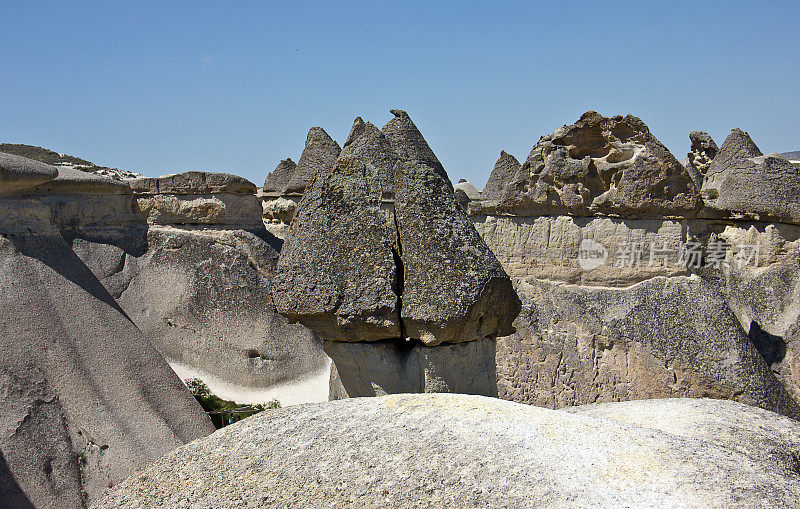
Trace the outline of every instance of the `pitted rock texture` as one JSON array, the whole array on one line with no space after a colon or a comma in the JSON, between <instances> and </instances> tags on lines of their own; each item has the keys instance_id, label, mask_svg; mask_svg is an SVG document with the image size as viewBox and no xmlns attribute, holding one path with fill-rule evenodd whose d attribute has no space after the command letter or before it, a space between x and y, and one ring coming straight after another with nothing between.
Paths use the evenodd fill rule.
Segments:
<instances>
[{"instance_id":1,"label":"pitted rock texture","mask_svg":"<svg viewBox=\"0 0 800 509\"><path fill-rule=\"evenodd\" d=\"M220 173L200 171L190 171L171 175L167 175L155 178L143 178L127 181L133 191L138 194L215 194L220 193L254 195L258 192L256 185L242 177L225 173Z\"/></svg>"},{"instance_id":2,"label":"pitted rock texture","mask_svg":"<svg viewBox=\"0 0 800 509\"><path fill-rule=\"evenodd\" d=\"M224 193L214 194L171 194L139 195L135 198L137 211L145 217L148 223L159 225L198 225L245 229L259 229L263 227L262 214L263 210L261 204L255 195L245 195Z\"/></svg>"},{"instance_id":3,"label":"pitted rock texture","mask_svg":"<svg viewBox=\"0 0 800 509\"><path fill-rule=\"evenodd\" d=\"M264 193L280 195L287 193L289 185L297 178L297 165L290 157L281 161L274 170L267 175L262 189Z\"/></svg>"},{"instance_id":4,"label":"pitted rock texture","mask_svg":"<svg viewBox=\"0 0 800 509\"><path fill-rule=\"evenodd\" d=\"M796 418L800 417L800 408L775 377L719 293L708 283L696 276L652 279L625 289L592 288L555 284L538 281L532 284L518 283L518 290L524 301L523 311L515 323L516 335L498 339L497 360L499 393L501 398L552 408L598 402L677 397L707 397L736 400Z\"/></svg>"},{"instance_id":5,"label":"pitted rock texture","mask_svg":"<svg viewBox=\"0 0 800 509\"><path fill-rule=\"evenodd\" d=\"M430 347L416 341L346 342L324 341L325 352L332 360L330 387L330 399L383 396L389 394L414 393L449 393L472 394L497 397L497 383L495 365L495 339L441 345Z\"/></svg>"},{"instance_id":6,"label":"pitted rock texture","mask_svg":"<svg viewBox=\"0 0 800 509\"><path fill-rule=\"evenodd\" d=\"M800 223L800 202L796 199L800 193L800 169L776 154L763 155L747 133L735 128L725 141L707 171L702 188L703 197L707 208L704 212L710 217L726 217L795 223Z\"/></svg>"},{"instance_id":7,"label":"pitted rock texture","mask_svg":"<svg viewBox=\"0 0 800 509\"><path fill-rule=\"evenodd\" d=\"M339 144L331 138L322 127L312 127L308 133L304 148L297 165L296 178L290 181L286 189L286 193L293 194L302 194L317 174L321 174L334 167L341 151Z\"/></svg>"},{"instance_id":8,"label":"pitted rock texture","mask_svg":"<svg viewBox=\"0 0 800 509\"><path fill-rule=\"evenodd\" d=\"M701 131L694 131L689 134L691 145L691 152L688 153L688 164L687 168L693 181L699 190L702 186L703 180L706 173L711 162L716 156L719 149L714 141L709 134Z\"/></svg>"},{"instance_id":9,"label":"pitted rock texture","mask_svg":"<svg viewBox=\"0 0 800 509\"><path fill-rule=\"evenodd\" d=\"M404 279L401 314L406 336L422 340L427 346L446 342L453 343L507 335L513 331L511 324L519 312L520 304L509 279L499 262L475 229L469 218L456 203L451 182L433 168L421 163L401 163L398 170L395 191L395 214Z\"/></svg>"},{"instance_id":10,"label":"pitted rock texture","mask_svg":"<svg viewBox=\"0 0 800 509\"><path fill-rule=\"evenodd\" d=\"M25 190L53 179L58 176L58 170L53 166L37 161L20 156L0 152L0 194L10 194Z\"/></svg>"},{"instance_id":11,"label":"pitted rock texture","mask_svg":"<svg viewBox=\"0 0 800 509\"><path fill-rule=\"evenodd\" d=\"M292 320L300 322L318 333L324 340L368 341L401 336L398 295L398 274L393 255L394 233L390 230L381 208L381 190L378 172L372 164L343 157L327 176L317 178L306 192L292 222L291 231L282 248L273 289L273 300L278 312Z\"/></svg>"},{"instance_id":12,"label":"pitted rock texture","mask_svg":"<svg viewBox=\"0 0 800 509\"><path fill-rule=\"evenodd\" d=\"M211 433L214 427L199 405L142 332L127 317L90 270L58 234L38 233L0 235L0 396L4 410L0 423L1 477L14 477L10 490L0 490L0 498L11 492L19 503L21 492L34 508L80 508L100 497L108 488L178 446ZM3 498L0 505L14 508L13 502Z\"/></svg>"},{"instance_id":13,"label":"pitted rock texture","mask_svg":"<svg viewBox=\"0 0 800 509\"><path fill-rule=\"evenodd\" d=\"M380 130L385 136L392 148L398 155L401 160L405 161L422 163L434 169L442 175L446 176L445 170L417 127L404 110L393 109L389 111L395 116Z\"/></svg>"},{"instance_id":14,"label":"pitted rock texture","mask_svg":"<svg viewBox=\"0 0 800 509\"><path fill-rule=\"evenodd\" d=\"M796 463L800 452L800 423L764 410L726 401L676 399L593 405L574 409L574 413L545 409L479 396L447 394L424 394L352 399L263 412L174 451L124 483L93 507L97 509L156 507L509 507L743 508L755 506L791 508L800 497L800 474Z\"/></svg>"},{"instance_id":15,"label":"pitted rock texture","mask_svg":"<svg viewBox=\"0 0 800 509\"><path fill-rule=\"evenodd\" d=\"M66 195L77 194L131 194L132 190L126 182L89 172L83 171L69 167L57 167L58 174L56 178L27 190L25 194L62 194Z\"/></svg>"},{"instance_id":16,"label":"pitted rock texture","mask_svg":"<svg viewBox=\"0 0 800 509\"><path fill-rule=\"evenodd\" d=\"M629 115L608 118L590 110L574 124L557 129L553 134L543 137L534 147L523 165L504 186L501 198L496 203L486 202L487 212L496 212L526 216L564 214L583 216L598 214L625 217L679 217L694 216L701 206L698 190L685 169L639 118Z\"/></svg>"},{"instance_id":17,"label":"pitted rock texture","mask_svg":"<svg viewBox=\"0 0 800 509\"><path fill-rule=\"evenodd\" d=\"M514 156L509 154L502 150L500 156L497 161L483 190L482 195L482 199L492 201L498 201L502 199L506 187L520 170L522 166Z\"/></svg>"},{"instance_id":18,"label":"pitted rock texture","mask_svg":"<svg viewBox=\"0 0 800 509\"><path fill-rule=\"evenodd\" d=\"M392 147L386 136L376 126L369 122L364 122L361 117L357 117L343 146L340 157L350 159L357 159L374 167L377 173L381 190L384 197L389 198L393 197L395 174L395 165L400 160L400 156Z\"/></svg>"}]
</instances>

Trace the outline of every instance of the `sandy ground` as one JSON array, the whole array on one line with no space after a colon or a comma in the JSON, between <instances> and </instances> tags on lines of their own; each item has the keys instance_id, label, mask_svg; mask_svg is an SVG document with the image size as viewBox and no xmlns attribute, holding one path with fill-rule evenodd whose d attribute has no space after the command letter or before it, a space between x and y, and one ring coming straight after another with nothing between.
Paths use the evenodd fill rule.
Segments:
<instances>
[{"instance_id":1,"label":"sandy ground","mask_svg":"<svg viewBox=\"0 0 800 509\"><path fill-rule=\"evenodd\" d=\"M258 404L277 399L283 407L304 403L328 401L330 370L330 359L322 370L303 379L266 388L256 388L231 384L215 376L174 360L168 359L169 364L182 380L193 378L199 378L208 386L212 393L224 399L244 404Z\"/></svg>"}]
</instances>

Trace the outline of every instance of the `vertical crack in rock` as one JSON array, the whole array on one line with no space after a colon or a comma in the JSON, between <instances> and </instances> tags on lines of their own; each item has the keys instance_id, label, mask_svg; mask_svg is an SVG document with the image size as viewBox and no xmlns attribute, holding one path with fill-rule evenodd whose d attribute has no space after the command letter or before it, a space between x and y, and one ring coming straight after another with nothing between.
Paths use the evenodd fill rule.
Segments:
<instances>
[{"instance_id":1,"label":"vertical crack in rock","mask_svg":"<svg viewBox=\"0 0 800 509\"><path fill-rule=\"evenodd\" d=\"M402 259L402 244L396 211L394 205L392 205L392 215L394 223L395 235L395 246L392 247L392 252L395 268L395 272L394 291L397 297L397 310L400 333L400 338L401 342L407 339L406 330L402 313L402 303L405 280L404 265Z\"/></svg>"}]
</instances>

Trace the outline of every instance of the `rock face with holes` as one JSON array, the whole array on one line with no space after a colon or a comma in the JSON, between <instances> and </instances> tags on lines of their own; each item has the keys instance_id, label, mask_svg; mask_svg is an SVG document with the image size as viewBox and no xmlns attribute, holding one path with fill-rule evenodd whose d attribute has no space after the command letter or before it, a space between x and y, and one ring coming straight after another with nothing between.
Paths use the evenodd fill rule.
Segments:
<instances>
[{"instance_id":1,"label":"rock face with holes","mask_svg":"<svg viewBox=\"0 0 800 509\"><path fill-rule=\"evenodd\" d=\"M800 203L796 200L800 189L800 170L785 159L776 154L763 155L747 133L739 129L734 129L725 141L707 171L702 189L709 217L726 217L794 223L800 222Z\"/></svg>"},{"instance_id":2,"label":"rock face with holes","mask_svg":"<svg viewBox=\"0 0 800 509\"><path fill-rule=\"evenodd\" d=\"M590 110L574 124L557 129L553 134L544 137L535 145L522 167L509 178L503 186L497 204L490 206L490 210L524 216L563 214L583 216L598 214L626 217L669 216L682 216L695 213L700 207L699 195L687 171L655 137L640 119L631 115L608 118ZM502 164L497 170L507 174L506 164Z\"/></svg>"},{"instance_id":3,"label":"rock face with holes","mask_svg":"<svg viewBox=\"0 0 800 509\"><path fill-rule=\"evenodd\" d=\"M716 144L709 134L701 131L694 131L689 134L691 145L691 152L688 153L688 162L687 169L695 185L699 190L702 186L703 180L709 166L719 150Z\"/></svg>"},{"instance_id":4,"label":"rock face with holes","mask_svg":"<svg viewBox=\"0 0 800 509\"><path fill-rule=\"evenodd\" d=\"M175 506L208 507L246 506L479 507L685 507L698 508L793 507L800 496L800 474L797 459L800 455L800 425L797 421L731 401L674 399L581 406L568 412L543 409L485 397L448 394L426 394L354 399L263 412L177 450L131 478L94 507L98 509ZM330 440L330 430L336 430L336 440Z\"/></svg>"}]
</instances>

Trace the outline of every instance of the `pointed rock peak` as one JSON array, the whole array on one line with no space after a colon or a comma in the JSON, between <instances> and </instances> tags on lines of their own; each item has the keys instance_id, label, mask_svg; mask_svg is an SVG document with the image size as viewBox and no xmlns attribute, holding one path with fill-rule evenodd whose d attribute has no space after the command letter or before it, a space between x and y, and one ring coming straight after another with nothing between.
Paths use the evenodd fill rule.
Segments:
<instances>
[{"instance_id":1,"label":"pointed rock peak","mask_svg":"<svg viewBox=\"0 0 800 509\"><path fill-rule=\"evenodd\" d=\"M382 132L373 124L358 117L355 120L350 133L339 156L341 158L356 158L373 166L377 170L383 192L386 196L393 195L395 165L399 159L398 155Z\"/></svg>"},{"instance_id":2,"label":"pointed rock peak","mask_svg":"<svg viewBox=\"0 0 800 509\"><path fill-rule=\"evenodd\" d=\"M521 163L512 155L502 150L499 158L495 164L488 181L482 193L482 199L496 201L501 199L506 188L513 179L517 171L521 168Z\"/></svg>"},{"instance_id":3,"label":"pointed rock peak","mask_svg":"<svg viewBox=\"0 0 800 509\"><path fill-rule=\"evenodd\" d=\"M369 128L378 129L372 123L366 122L359 116L355 119L352 127L347 139L344 144L344 148L346 148L353 143L367 132L373 130Z\"/></svg>"},{"instance_id":4,"label":"pointed rock peak","mask_svg":"<svg viewBox=\"0 0 800 509\"><path fill-rule=\"evenodd\" d=\"M389 110L394 116L381 130L388 140L395 152L405 161L418 161L428 165L444 174L444 168L430 147L417 127L405 111L397 109Z\"/></svg>"},{"instance_id":5,"label":"pointed rock peak","mask_svg":"<svg viewBox=\"0 0 800 509\"><path fill-rule=\"evenodd\" d=\"M272 172L269 173L265 180L262 192L276 194L282 194L286 192L290 182L296 177L297 165L290 157L281 161Z\"/></svg>"},{"instance_id":6,"label":"pointed rock peak","mask_svg":"<svg viewBox=\"0 0 800 509\"><path fill-rule=\"evenodd\" d=\"M340 145L332 139L322 127L312 127L308 133L305 146L297 166L296 177L289 183L288 191L302 193L318 173L331 171L341 151Z\"/></svg>"},{"instance_id":7,"label":"pointed rock peak","mask_svg":"<svg viewBox=\"0 0 800 509\"><path fill-rule=\"evenodd\" d=\"M736 127L726 139L719 151L718 155L723 162L732 159L739 159L762 156L763 154L751 138L748 133Z\"/></svg>"}]
</instances>

